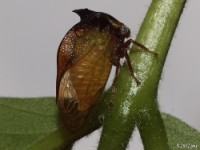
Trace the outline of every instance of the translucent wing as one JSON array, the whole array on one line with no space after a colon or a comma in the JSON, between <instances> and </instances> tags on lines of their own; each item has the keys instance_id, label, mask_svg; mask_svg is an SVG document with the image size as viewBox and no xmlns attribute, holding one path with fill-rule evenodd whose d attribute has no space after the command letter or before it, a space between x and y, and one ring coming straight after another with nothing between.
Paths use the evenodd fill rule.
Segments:
<instances>
[{"instance_id":1,"label":"translucent wing","mask_svg":"<svg viewBox=\"0 0 200 150\"><path fill-rule=\"evenodd\" d=\"M66 125L71 130L76 130L82 126L91 110L100 99L109 76L112 64L109 59L110 50L112 49L112 38L109 33L100 31L95 28L88 30L74 30L71 34L74 40L68 39L68 36L63 39L67 41L62 42L60 47L58 56L62 56L58 60L58 66L57 87L57 102ZM65 52L68 51L68 54L63 55L62 47L66 47ZM69 46L62 46L67 43Z\"/></svg>"},{"instance_id":2,"label":"translucent wing","mask_svg":"<svg viewBox=\"0 0 200 150\"><path fill-rule=\"evenodd\" d=\"M77 38L77 37L74 31L72 30L70 30L65 36L62 41L59 47L57 57L57 73L56 90L56 99L58 102L58 95L59 87L61 80L62 77L67 68L69 68L71 66L73 59L75 51L75 46Z\"/></svg>"},{"instance_id":3,"label":"translucent wing","mask_svg":"<svg viewBox=\"0 0 200 150\"><path fill-rule=\"evenodd\" d=\"M99 94L100 95L101 95L103 91L109 75L110 74L111 66L109 59L102 54L101 51L94 50L90 50L86 55L71 68L69 70L70 76L70 80L72 81L74 89L76 90L78 102L79 103L78 108L80 111L84 111L88 109L97 103L100 98Z\"/></svg>"}]
</instances>

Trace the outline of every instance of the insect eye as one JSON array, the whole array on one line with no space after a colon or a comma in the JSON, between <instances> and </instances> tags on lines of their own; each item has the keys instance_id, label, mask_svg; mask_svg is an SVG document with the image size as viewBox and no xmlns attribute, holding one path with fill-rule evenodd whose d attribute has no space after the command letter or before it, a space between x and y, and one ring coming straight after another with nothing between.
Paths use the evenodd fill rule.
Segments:
<instances>
[{"instance_id":1,"label":"insect eye","mask_svg":"<svg viewBox=\"0 0 200 150\"><path fill-rule=\"evenodd\" d=\"M128 37L130 33L130 32L129 28L123 25L122 27L121 25L120 31L121 35L126 36L124 37Z\"/></svg>"}]
</instances>

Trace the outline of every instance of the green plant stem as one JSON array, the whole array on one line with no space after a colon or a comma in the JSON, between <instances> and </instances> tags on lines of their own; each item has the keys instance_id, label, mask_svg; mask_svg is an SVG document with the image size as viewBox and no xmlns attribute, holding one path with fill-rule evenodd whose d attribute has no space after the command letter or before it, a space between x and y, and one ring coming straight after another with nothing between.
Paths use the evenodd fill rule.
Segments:
<instances>
[{"instance_id":1,"label":"green plant stem","mask_svg":"<svg viewBox=\"0 0 200 150\"><path fill-rule=\"evenodd\" d=\"M141 82L141 86L136 86L135 81L131 78L126 65L123 66L116 87L116 92L110 97L113 101L113 106L108 113L106 117L104 126L98 149L101 150L108 150L112 149L119 150L124 150L126 147L132 134L135 124L138 126L145 149L151 150L162 149L162 150L169 149L166 132L158 107L156 99L159 82L162 70L170 45L172 39L180 17L184 7L186 0L153 0L136 40L147 47L152 51L158 52L158 59L149 53L141 53L131 52L130 55L131 61L137 75L137 77ZM133 47L134 51L139 48Z\"/></svg>"},{"instance_id":2,"label":"green plant stem","mask_svg":"<svg viewBox=\"0 0 200 150\"><path fill-rule=\"evenodd\" d=\"M137 40L141 41L144 40L146 45L156 50L159 54L159 65L154 65L151 69L152 74L150 74L147 80L147 88L142 90L144 91L152 88L151 85L158 85L158 82L160 78L162 70L170 44L174 34L177 25L185 4L186 0L154 0L149 10L142 26L139 34ZM140 112L138 116L137 125L139 129L141 137L143 142L144 148L150 150L160 149L164 150L169 148L166 145L166 135L162 119L157 107L155 99L156 99L156 95L154 94L151 96L144 96L144 101L140 103L138 98L135 100L139 102L138 105L140 105L140 110L148 109L146 113ZM155 90L148 91L156 92L159 86L155 86ZM153 105L147 108L148 103L152 103ZM148 86L148 82L153 82L150 84ZM145 93L141 92L142 96ZM148 26L144 25L148 23ZM146 35L143 33L148 33Z\"/></svg>"}]
</instances>

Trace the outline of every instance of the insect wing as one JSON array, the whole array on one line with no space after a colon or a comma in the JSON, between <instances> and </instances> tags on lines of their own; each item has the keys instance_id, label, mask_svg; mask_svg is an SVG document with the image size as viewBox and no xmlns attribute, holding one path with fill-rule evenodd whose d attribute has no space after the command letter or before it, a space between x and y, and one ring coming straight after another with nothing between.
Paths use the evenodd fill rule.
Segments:
<instances>
[{"instance_id":1,"label":"insect wing","mask_svg":"<svg viewBox=\"0 0 200 150\"><path fill-rule=\"evenodd\" d=\"M70 36L65 37L59 49L58 56L58 65L57 88L57 101L59 108L64 120L64 122L68 129L75 131L79 128L86 122L88 114L90 113L93 108L98 102L102 94L111 70L112 65L109 59L109 52L111 48L113 48L111 43L113 40L109 33L100 31L96 28L87 30L80 29L78 30L74 30L70 32ZM67 46L64 44L70 44ZM66 51L69 54L65 54ZM73 39L70 38L73 37Z\"/></svg>"},{"instance_id":2,"label":"insect wing","mask_svg":"<svg viewBox=\"0 0 200 150\"><path fill-rule=\"evenodd\" d=\"M111 70L111 64L108 58L104 56L102 52L97 50L92 49L80 60L73 67L69 69L70 75L70 79L72 82L77 94L78 104L79 102L78 109L81 111L85 111L97 103L100 98L99 94L101 95L103 91Z\"/></svg>"}]
</instances>

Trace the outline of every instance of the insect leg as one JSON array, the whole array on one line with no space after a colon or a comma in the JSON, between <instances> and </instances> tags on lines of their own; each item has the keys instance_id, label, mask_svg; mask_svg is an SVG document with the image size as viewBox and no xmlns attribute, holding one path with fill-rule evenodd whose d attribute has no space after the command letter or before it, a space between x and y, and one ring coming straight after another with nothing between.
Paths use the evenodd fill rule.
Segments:
<instances>
[{"instance_id":1,"label":"insect leg","mask_svg":"<svg viewBox=\"0 0 200 150\"><path fill-rule=\"evenodd\" d=\"M134 71L130 61L129 55L128 54L126 50L125 52L125 56L129 70L131 74L137 85L138 87L140 85L140 81L138 80L134 74Z\"/></svg>"},{"instance_id":2,"label":"insect leg","mask_svg":"<svg viewBox=\"0 0 200 150\"><path fill-rule=\"evenodd\" d=\"M132 43L139 47L144 51L150 53L156 57L157 57L158 54L152 51L151 51L143 45L138 42L131 39L129 39L129 40L125 42L125 46L127 46L127 47Z\"/></svg>"}]
</instances>

